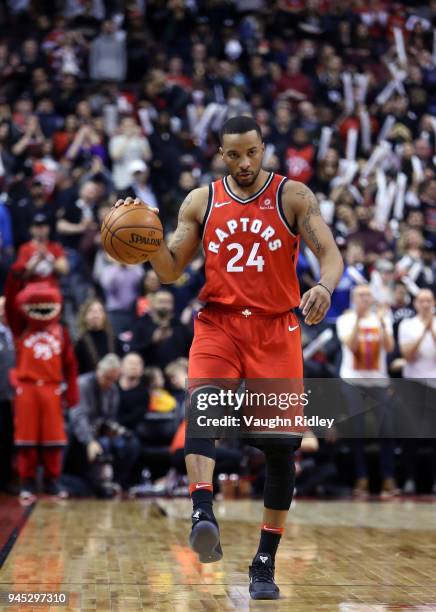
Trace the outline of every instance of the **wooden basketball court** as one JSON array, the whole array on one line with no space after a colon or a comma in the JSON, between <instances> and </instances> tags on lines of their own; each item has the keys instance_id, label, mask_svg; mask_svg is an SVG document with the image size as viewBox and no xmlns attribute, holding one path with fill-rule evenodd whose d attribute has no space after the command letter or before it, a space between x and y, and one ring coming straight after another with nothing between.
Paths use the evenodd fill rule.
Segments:
<instances>
[{"instance_id":1,"label":"wooden basketball court","mask_svg":"<svg viewBox=\"0 0 436 612\"><path fill-rule=\"evenodd\" d=\"M69 593L69 605L65 607L2 606L2 610L37 610L128 611L157 610L172 612L226 610L341 611L436 610L436 505L430 502L397 500L389 503L297 501L292 509L277 560L276 577L282 596L278 602L254 602L249 599L247 569L257 545L262 504L254 501L228 501L216 503L216 514L220 521L224 559L216 564L201 565L187 545L190 509L190 500L85 501L81 500L57 501L42 499L33 507L24 525L8 539L9 551L0 570L0 591L65 591ZM17 520L25 521L21 508Z\"/></svg>"}]
</instances>

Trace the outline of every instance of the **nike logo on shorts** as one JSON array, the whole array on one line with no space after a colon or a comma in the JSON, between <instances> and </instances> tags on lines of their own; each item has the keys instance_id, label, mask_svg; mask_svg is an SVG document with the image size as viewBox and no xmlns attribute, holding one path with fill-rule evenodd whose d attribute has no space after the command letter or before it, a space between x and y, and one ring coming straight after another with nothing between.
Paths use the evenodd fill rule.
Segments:
<instances>
[{"instance_id":1,"label":"nike logo on shorts","mask_svg":"<svg viewBox=\"0 0 436 612\"><path fill-rule=\"evenodd\" d=\"M288 326L288 330L290 331L294 331L300 326L298 325L292 327L290 326Z\"/></svg>"},{"instance_id":2,"label":"nike logo on shorts","mask_svg":"<svg viewBox=\"0 0 436 612\"><path fill-rule=\"evenodd\" d=\"M210 485L208 484L196 484L196 489L200 489L210 487Z\"/></svg>"},{"instance_id":3,"label":"nike logo on shorts","mask_svg":"<svg viewBox=\"0 0 436 612\"><path fill-rule=\"evenodd\" d=\"M227 205L231 203L231 201L227 201L225 202L215 203L215 207L217 208Z\"/></svg>"}]
</instances>

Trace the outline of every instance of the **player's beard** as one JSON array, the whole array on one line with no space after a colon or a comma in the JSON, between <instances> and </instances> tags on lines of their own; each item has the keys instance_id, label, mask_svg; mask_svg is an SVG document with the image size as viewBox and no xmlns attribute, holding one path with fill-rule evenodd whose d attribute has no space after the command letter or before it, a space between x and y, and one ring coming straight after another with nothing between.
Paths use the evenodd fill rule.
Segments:
<instances>
[{"instance_id":1,"label":"player's beard","mask_svg":"<svg viewBox=\"0 0 436 612\"><path fill-rule=\"evenodd\" d=\"M238 175L232 175L233 180L242 188L252 186L256 180L260 171L260 167L259 169L256 173L255 171L251 176L241 180L238 177Z\"/></svg>"}]
</instances>

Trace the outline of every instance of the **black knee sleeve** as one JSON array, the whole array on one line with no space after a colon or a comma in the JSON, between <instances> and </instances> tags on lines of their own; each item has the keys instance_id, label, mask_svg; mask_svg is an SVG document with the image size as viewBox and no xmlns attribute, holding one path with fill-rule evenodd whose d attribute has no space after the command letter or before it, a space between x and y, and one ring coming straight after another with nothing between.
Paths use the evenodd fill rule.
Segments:
<instances>
[{"instance_id":1,"label":"black knee sleeve","mask_svg":"<svg viewBox=\"0 0 436 612\"><path fill-rule=\"evenodd\" d=\"M280 448L268 447L264 447L265 459L265 474L264 497L264 504L265 508L276 510L289 510L292 500L295 482L294 449L284 447Z\"/></svg>"},{"instance_id":2,"label":"black knee sleeve","mask_svg":"<svg viewBox=\"0 0 436 612\"><path fill-rule=\"evenodd\" d=\"M216 459L216 451L214 439L210 438L208 439L192 438L186 437L184 451L185 457L190 454L202 455L210 458L214 460Z\"/></svg>"},{"instance_id":3,"label":"black knee sleeve","mask_svg":"<svg viewBox=\"0 0 436 612\"><path fill-rule=\"evenodd\" d=\"M210 393L215 394L220 391L220 387L215 386L212 384L208 384L193 390L190 395L190 400L187 406L188 414L186 415L187 419L187 429L184 452L185 457L189 454L193 454L205 456L215 460L216 456L215 441L213 437L208 437L202 438L190 436L190 430L198 432L198 428L194 428L193 423L198 416L204 414L209 417L222 416L219 414L214 414L213 407L209 407L205 410L199 408L200 402L204 403L206 396ZM211 428L209 428L206 435L211 436Z\"/></svg>"}]
</instances>

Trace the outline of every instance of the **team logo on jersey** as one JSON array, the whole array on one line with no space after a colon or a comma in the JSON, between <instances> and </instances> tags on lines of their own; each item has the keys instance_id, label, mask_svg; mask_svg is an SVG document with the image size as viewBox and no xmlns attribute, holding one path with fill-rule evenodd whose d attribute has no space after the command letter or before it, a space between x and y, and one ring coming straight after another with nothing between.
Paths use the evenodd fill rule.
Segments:
<instances>
[{"instance_id":1,"label":"team logo on jersey","mask_svg":"<svg viewBox=\"0 0 436 612\"><path fill-rule=\"evenodd\" d=\"M238 235L242 233L252 234L262 239L266 242L270 251L274 251L282 247L282 241L276 237L276 230L270 225L264 222L260 219L251 219L247 217L242 217L238 219L231 219L220 227L215 228L215 235L218 241L210 241L208 245L208 250L217 254L222 243L230 240L235 241L234 234ZM231 248L230 244L227 248Z\"/></svg>"},{"instance_id":2,"label":"team logo on jersey","mask_svg":"<svg viewBox=\"0 0 436 612\"><path fill-rule=\"evenodd\" d=\"M259 208L262 210L270 210L274 209L274 207L271 201L271 199L267 198L260 204Z\"/></svg>"},{"instance_id":3,"label":"team logo on jersey","mask_svg":"<svg viewBox=\"0 0 436 612\"><path fill-rule=\"evenodd\" d=\"M47 332L39 332L28 337L24 342L24 346L27 348L32 348L35 360L49 361L52 357L61 353L61 344L58 338Z\"/></svg>"}]
</instances>

